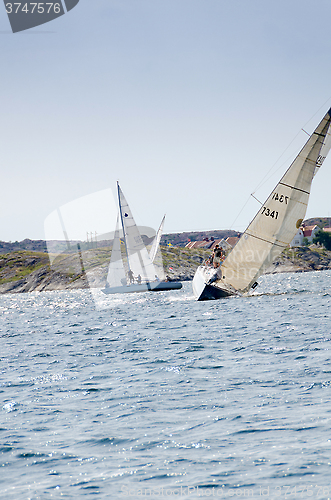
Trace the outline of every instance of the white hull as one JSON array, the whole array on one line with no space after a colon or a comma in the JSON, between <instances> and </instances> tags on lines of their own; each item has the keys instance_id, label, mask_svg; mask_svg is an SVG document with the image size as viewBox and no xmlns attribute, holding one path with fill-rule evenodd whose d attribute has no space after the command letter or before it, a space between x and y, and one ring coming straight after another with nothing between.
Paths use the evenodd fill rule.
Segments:
<instances>
[{"instance_id":1,"label":"white hull","mask_svg":"<svg viewBox=\"0 0 331 500\"><path fill-rule=\"evenodd\" d=\"M195 274L192 284L193 288L193 292L198 301L209 300L214 300L234 295L238 295L240 294L230 287L223 284L218 281L217 284L212 282L216 274L216 270L212 268L205 266L199 266Z\"/></svg>"},{"instance_id":2,"label":"white hull","mask_svg":"<svg viewBox=\"0 0 331 500\"><path fill-rule=\"evenodd\" d=\"M133 293L151 291L164 291L178 289L182 289L182 283L178 282L149 282L145 283L137 284L126 285L128 286L109 287L102 290L104 294L112 294L121 293L119 294L128 293Z\"/></svg>"}]
</instances>

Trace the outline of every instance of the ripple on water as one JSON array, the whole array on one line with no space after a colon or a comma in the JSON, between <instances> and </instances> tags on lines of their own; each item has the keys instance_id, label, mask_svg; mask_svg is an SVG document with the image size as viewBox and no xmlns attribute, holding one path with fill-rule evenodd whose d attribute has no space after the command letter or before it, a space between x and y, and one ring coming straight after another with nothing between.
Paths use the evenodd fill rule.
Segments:
<instances>
[{"instance_id":1,"label":"ripple on water","mask_svg":"<svg viewBox=\"0 0 331 500\"><path fill-rule=\"evenodd\" d=\"M329 474L330 362L330 318L331 272L294 275L270 275L262 278L258 294L221 301L198 303L193 299L189 282L178 293L148 294L142 297L103 298L106 308L96 310L88 291L59 292L0 296L1 375L1 451L5 475L0 488L6 499L31 498L82 498L97 495L100 499L119 498L125 487L136 491L146 484L151 488L199 487L204 494L216 487L229 497L231 487L241 491L251 488L257 497L262 486L279 487L300 485L328 486Z\"/></svg>"}]
</instances>

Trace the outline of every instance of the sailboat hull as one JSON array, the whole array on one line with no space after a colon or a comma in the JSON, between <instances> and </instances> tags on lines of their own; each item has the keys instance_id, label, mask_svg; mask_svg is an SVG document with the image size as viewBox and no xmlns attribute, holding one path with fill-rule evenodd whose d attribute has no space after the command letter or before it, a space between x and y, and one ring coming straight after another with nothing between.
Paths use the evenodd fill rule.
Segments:
<instances>
[{"instance_id":1,"label":"sailboat hull","mask_svg":"<svg viewBox=\"0 0 331 500\"><path fill-rule=\"evenodd\" d=\"M215 300L228 297L234 295L234 294L220 288L216 286L205 284L205 286L202 292L198 298L197 299L198 301Z\"/></svg>"},{"instance_id":2,"label":"sailboat hull","mask_svg":"<svg viewBox=\"0 0 331 500\"><path fill-rule=\"evenodd\" d=\"M237 295L236 291L216 284L210 283L213 279L215 275L215 269L209 268L205 266L199 266L195 274L192 285L194 294L198 301L213 300L224 298L235 295Z\"/></svg>"},{"instance_id":3,"label":"sailboat hull","mask_svg":"<svg viewBox=\"0 0 331 500\"><path fill-rule=\"evenodd\" d=\"M133 293L151 291L162 291L173 290L182 288L182 283L178 282L147 282L149 283L133 284L125 286L110 287L108 288L102 289L102 292L106 294L114 294L121 293L119 294L128 293Z\"/></svg>"}]
</instances>

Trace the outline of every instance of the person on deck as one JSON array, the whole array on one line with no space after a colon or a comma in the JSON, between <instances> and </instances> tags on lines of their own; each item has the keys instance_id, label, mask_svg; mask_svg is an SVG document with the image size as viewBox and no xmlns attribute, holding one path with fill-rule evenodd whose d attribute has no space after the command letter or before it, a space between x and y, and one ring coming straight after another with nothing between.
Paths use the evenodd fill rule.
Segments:
<instances>
[{"instance_id":1,"label":"person on deck","mask_svg":"<svg viewBox=\"0 0 331 500\"><path fill-rule=\"evenodd\" d=\"M128 272L128 276L130 284L134 283L134 276L132 271L131 268Z\"/></svg>"},{"instance_id":2,"label":"person on deck","mask_svg":"<svg viewBox=\"0 0 331 500\"><path fill-rule=\"evenodd\" d=\"M209 266L213 266L213 262L215 255L215 250L219 248L219 245L215 245L214 249L213 249L211 254L209 256L206 261L206 264Z\"/></svg>"},{"instance_id":3,"label":"person on deck","mask_svg":"<svg viewBox=\"0 0 331 500\"><path fill-rule=\"evenodd\" d=\"M205 262L207 266L212 266L213 262L214 252L212 252L206 260Z\"/></svg>"},{"instance_id":4,"label":"person on deck","mask_svg":"<svg viewBox=\"0 0 331 500\"><path fill-rule=\"evenodd\" d=\"M140 274L138 274L137 279L137 283L140 284L141 284L142 279L141 278Z\"/></svg>"},{"instance_id":5,"label":"person on deck","mask_svg":"<svg viewBox=\"0 0 331 500\"><path fill-rule=\"evenodd\" d=\"M219 247L219 245L215 245L215 248L213 254L213 266L214 268L218 268L219 267L221 262L223 259L223 253L222 248Z\"/></svg>"}]
</instances>

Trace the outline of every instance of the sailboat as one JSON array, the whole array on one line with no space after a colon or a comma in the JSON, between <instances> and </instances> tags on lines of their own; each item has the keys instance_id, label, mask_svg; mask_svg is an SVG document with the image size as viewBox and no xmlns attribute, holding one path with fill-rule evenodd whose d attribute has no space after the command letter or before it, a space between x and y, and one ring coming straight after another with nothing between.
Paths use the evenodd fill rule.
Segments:
<instances>
[{"instance_id":1,"label":"sailboat","mask_svg":"<svg viewBox=\"0 0 331 500\"><path fill-rule=\"evenodd\" d=\"M170 282L163 279L164 271L155 262L159 247L164 221L164 217L156 235L149 253L148 252L137 227L128 204L118 182L117 187L119 210L116 225L110 262L108 272L106 286L102 291L107 294L138 292L151 291L163 291L183 288L181 282ZM127 272L125 270L121 249L120 228L122 228L123 240L125 248Z\"/></svg>"},{"instance_id":2,"label":"sailboat","mask_svg":"<svg viewBox=\"0 0 331 500\"><path fill-rule=\"evenodd\" d=\"M303 220L306 212L312 182L313 178L324 161L331 147L331 135L330 131L331 117L331 108L319 124L263 205L219 268L215 269L205 265L199 266L193 280L193 292L198 301L217 299L233 295L242 295L257 287L257 280L289 244L295 235Z\"/></svg>"}]
</instances>

